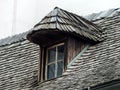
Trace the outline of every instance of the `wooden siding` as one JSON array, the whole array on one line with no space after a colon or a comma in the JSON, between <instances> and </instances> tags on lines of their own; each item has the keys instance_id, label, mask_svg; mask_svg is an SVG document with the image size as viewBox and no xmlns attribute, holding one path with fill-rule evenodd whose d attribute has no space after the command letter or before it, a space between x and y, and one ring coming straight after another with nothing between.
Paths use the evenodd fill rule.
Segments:
<instances>
[{"instance_id":1,"label":"wooden siding","mask_svg":"<svg viewBox=\"0 0 120 90\"><path fill-rule=\"evenodd\" d=\"M85 44L81 41L75 38L69 37L68 36L67 45L67 59L68 63L82 50L84 48Z\"/></svg>"}]
</instances>

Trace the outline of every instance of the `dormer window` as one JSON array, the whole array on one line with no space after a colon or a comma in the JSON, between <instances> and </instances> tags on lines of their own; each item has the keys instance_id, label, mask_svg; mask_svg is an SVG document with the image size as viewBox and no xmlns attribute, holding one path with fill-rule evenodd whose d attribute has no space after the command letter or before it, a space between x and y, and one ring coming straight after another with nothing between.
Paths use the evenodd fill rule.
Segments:
<instances>
[{"instance_id":1,"label":"dormer window","mask_svg":"<svg viewBox=\"0 0 120 90\"><path fill-rule=\"evenodd\" d=\"M47 51L46 66L46 75L47 73L46 78L47 80L50 79L58 77L62 75L64 66L64 43L56 45L55 45L51 47L48 48Z\"/></svg>"},{"instance_id":2,"label":"dormer window","mask_svg":"<svg viewBox=\"0 0 120 90\"><path fill-rule=\"evenodd\" d=\"M34 43L39 45L40 47L40 51L39 70L39 81L42 82L46 80L49 80L60 76L66 71L67 67L67 65L69 66L72 61L77 54L81 52L84 47L89 43L94 43L98 41L102 41L103 39L101 35L102 35L102 30L96 26L96 25L89 21L83 18L82 17L59 8L56 7L56 8L52 11L46 16L40 22L34 26L31 32L27 35L27 39Z\"/></svg>"},{"instance_id":3,"label":"dormer window","mask_svg":"<svg viewBox=\"0 0 120 90\"><path fill-rule=\"evenodd\" d=\"M85 47L85 44L82 40L82 43L80 38L80 40L76 38L73 36L68 35L68 37L64 37L62 40L58 40L57 43L53 42L50 44L49 42L48 46L41 47L40 50L40 62L39 67L40 65L39 70L40 68L39 73L39 80L42 82L46 80L49 80L62 76L65 71L66 71L67 67L67 66L76 55Z\"/></svg>"}]
</instances>

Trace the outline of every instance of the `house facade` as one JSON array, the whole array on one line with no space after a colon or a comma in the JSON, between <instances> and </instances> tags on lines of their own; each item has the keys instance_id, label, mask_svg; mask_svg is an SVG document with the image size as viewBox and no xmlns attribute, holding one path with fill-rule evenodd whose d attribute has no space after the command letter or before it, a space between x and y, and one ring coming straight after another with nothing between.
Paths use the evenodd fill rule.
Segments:
<instances>
[{"instance_id":1,"label":"house facade","mask_svg":"<svg viewBox=\"0 0 120 90\"><path fill-rule=\"evenodd\" d=\"M0 90L119 90L120 88L120 70L119 72L120 66L120 27L119 29L120 24L120 20L119 9L113 9L109 11L103 12L103 14L90 15L86 17L87 19L59 8L56 8L47 15L37 24L29 31L27 32L0 40Z\"/></svg>"}]
</instances>

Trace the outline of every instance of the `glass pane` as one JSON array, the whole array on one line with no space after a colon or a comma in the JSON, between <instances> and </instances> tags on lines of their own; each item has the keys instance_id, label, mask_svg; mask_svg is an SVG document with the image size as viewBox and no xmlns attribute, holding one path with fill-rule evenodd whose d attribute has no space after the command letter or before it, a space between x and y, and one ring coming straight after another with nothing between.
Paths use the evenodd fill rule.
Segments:
<instances>
[{"instance_id":1,"label":"glass pane","mask_svg":"<svg viewBox=\"0 0 120 90\"><path fill-rule=\"evenodd\" d=\"M64 45L62 45L58 47L58 60L63 60L64 58Z\"/></svg>"},{"instance_id":2,"label":"glass pane","mask_svg":"<svg viewBox=\"0 0 120 90\"><path fill-rule=\"evenodd\" d=\"M63 69L63 61L60 61L56 63L58 64L57 71L57 76L58 76L62 75Z\"/></svg>"},{"instance_id":3,"label":"glass pane","mask_svg":"<svg viewBox=\"0 0 120 90\"><path fill-rule=\"evenodd\" d=\"M50 64L49 66L48 64L48 68L47 71L48 69L47 74L47 79L51 79L55 77L55 64Z\"/></svg>"},{"instance_id":4,"label":"glass pane","mask_svg":"<svg viewBox=\"0 0 120 90\"><path fill-rule=\"evenodd\" d=\"M49 49L48 52L48 63L53 62L55 61L56 53L56 48L51 48L53 49Z\"/></svg>"}]
</instances>

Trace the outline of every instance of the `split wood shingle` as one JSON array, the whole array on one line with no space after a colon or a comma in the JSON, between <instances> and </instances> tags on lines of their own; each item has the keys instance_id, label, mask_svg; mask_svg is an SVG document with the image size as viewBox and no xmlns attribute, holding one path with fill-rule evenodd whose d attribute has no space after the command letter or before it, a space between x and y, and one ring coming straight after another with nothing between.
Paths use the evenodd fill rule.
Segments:
<instances>
[{"instance_id":1,"label":"split wood shingle","mask_svg":"<svg viewBox=\"0 0 120 90\"><path fill-rule=\"evenodd\" d=\"M105 11L103 11L99 13L95 13L88 15L83 18L85 18L91 21L99 19L108 17L112 17L119 14L120 12L120 8L115 8L117 9L112 9ZM8 37L0 40L0 46L9 45L13 43L18 42L25 40L26 40L26 36L28 33L28 31L17 35ZM65 11L65 10L64 9L64 11ZM103 15L103 13L104 13L104 14ZM105 15L105 13L106 13L106 14ZM109 14L108 15L108 13L109 13ZM39 23L38 22L38 24L39 24Z\"/></svg>"},{"instance_id":2,"label":"split wood shingle","mask_svg":"<svg viewBox=\"0 0 120 90\"><path fill-rule=\"evenodd\" d=\"M32 30L34 31L47 30L60 30L62 32L74 33L80 35L82 37L88 38L94 41L102 41L103 39L102 34L103 34L101 29L96 25L80 16L77 15L64 10L57 7L46 16L37 24L36 24Z\"/></svg>"},{"instance_id":3,"label":"split wood shingle","mask_svg":"<svg viewBox=\"0 0 120 90\"><path fill-rule=\"evenodd\" d=\"M76 62L72 64L72 69L68 68L66 74L59 78L42 83L40 83L38 87L34 88L34 90L48 90L46 89L53 90L78 90L82 90L86 88L95 86L100 84L103 83L120 79L120 38L120 27L119 29L120 23L120 14L119 16L111 17L112 18L102 19L100 20L95 22L103 28L106 28L107 34L107 39L102 42L90 47L82 56L81 58L80 56ZM2 79L1 77L0 80L2 82L0 86L1 90L2 88L7 90L9 89L20 90L18 89L22 87L22 90L25 85L26 84L22 82L28 82L26 78L33 72L30 72L34 69L37 70L38 56L39 55L38 50L39 52L39 47L34 46L34 44L30 45L32 43L26 42L23 43L25 44L19 45L19 44L13 47L11 47L12 45L8 48L7 46L4 50L1 46L1 53L2 57L0 57L1 59L1 63L3 63L4 65L1 64L1 68L5 68L4 69L1 70ZM11 44L15 42L19 42L26 39L26 34L21 34L8 38L7 38L0 41L0 46L5 45ZM12 69L8 68L9 64L11 67L15 67ZM6 66L8 70L3 70L5 69ZM18 72L15 70L13 69L18 69ZM25 78L21 77L23 75L23 73ZM17 75L19 75L20 78L19 79ZM12 60L11 57L15 59ZM16 73L14 73L10 72L12 71ZM12 77L8 77L11 75L12 75ZM16 81L16 80L18 80L17 84ZM28 66L25 64L29 64ZM21 73L19 73L20 70ZM13 83L15 82L16 84ZM27 76L26 74L27 72Z\"/></svg>"}]
</instances>

